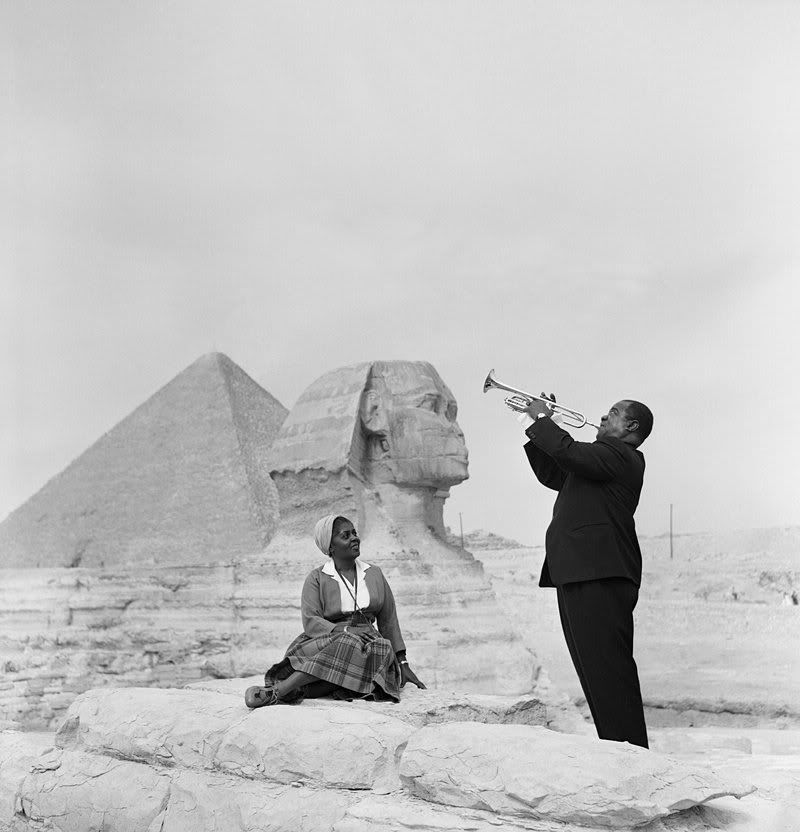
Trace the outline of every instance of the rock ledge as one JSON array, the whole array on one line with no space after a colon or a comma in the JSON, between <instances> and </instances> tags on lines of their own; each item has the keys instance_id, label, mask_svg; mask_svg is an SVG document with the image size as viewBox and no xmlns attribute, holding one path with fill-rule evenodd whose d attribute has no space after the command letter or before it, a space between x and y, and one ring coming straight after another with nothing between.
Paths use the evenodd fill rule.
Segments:
<instances>
[{"instance_id":1,"label":"rock ledge","mask_svg":"<svg viewBox=\"0 0 800 832\"><path fill-rule=\"evenodd\" d=\"M524 698L456 695L446 702L442 692L407 692L400 704L318 700L247 711L241 698L242 679L216 685L223 690L107 688L88 691L73 702L51 748L43 749L41 736L0 731L0 829L21 832L44 828L66 832L106 829L154 832L278 832L366 832L370 830L523 830L565 832L565 823L593 829L632 829L669 819L671 832L712 828L702 823L702 808L684 812L721 795L744 796L753 788L725 782L706 768L623 744L600 741L590 736L560 733L526 721L547 715Z\"/></svg>"}]
</instances>

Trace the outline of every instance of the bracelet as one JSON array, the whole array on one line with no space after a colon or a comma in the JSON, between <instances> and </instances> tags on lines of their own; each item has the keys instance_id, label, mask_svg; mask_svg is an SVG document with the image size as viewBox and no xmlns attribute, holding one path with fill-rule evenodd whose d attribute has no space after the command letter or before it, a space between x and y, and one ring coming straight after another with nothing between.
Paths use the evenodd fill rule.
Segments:
<instances>
[{"instance_id":1,"label":"bracelet","mask_svg":"<svg viewBox=\"0 0 800 832\"><path fill-rule=\"evenodd\" d=\"M403 659L405 660L400 660L399 663L401 665L407 665L409 664L407 660Z\"/></svg>"}]
</instances>

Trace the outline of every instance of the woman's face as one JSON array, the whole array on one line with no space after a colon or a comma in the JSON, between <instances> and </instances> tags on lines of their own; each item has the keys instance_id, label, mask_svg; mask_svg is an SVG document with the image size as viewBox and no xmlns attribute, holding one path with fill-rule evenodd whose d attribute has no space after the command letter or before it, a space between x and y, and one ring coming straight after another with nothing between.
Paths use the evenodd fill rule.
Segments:
<instances>
[{"instance_id":1,"label":"woman's face","mask_svg":"<svg viewBox=\"0 0 800 832\"><path fill-rule=\"evenodd\" d=\"M329 551L332 555L341 560L356 559L360 553L360 541L357 533L351 521L344 519L338 519L334 524Z\"/></svg>"}]
</instances>

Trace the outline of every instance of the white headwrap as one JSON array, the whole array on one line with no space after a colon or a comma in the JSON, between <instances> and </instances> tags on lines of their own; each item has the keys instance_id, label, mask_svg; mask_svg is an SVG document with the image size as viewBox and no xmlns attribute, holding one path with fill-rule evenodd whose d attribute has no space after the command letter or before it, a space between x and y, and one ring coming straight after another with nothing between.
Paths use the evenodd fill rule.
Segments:
<instances>
[{"instance_id":1,"label":"white headwrap","mask_svg":"<svg viewBox=\"0 0 800 832\"><path fill-rule=\"evenodd\" d=\"M323 554L328 555L333 531L334 521L342 515L330 514L320 519L316 524L314 530L314 539L317 546Z\"/></svg>"}]
</instances>

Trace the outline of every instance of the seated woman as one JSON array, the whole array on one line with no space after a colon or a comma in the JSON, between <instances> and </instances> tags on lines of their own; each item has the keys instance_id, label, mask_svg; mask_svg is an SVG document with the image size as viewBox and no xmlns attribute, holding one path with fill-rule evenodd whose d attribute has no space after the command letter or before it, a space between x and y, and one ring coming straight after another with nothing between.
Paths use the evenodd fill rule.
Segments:
<instances>
[{"instance_id":1,"label":"seated woman","mask_svg":"<svg viewBox=\"0 0 800 832\"><path fill-rule=\"evenodd\" d=\"M360 541L352 522L342 516L328 515L316 523L314 535L316 544L330 560L314 570L305 579L301 599L302 633L288 647L284 659L267 670L264 687L254 686L247 689L244 700L249 708L300 701L304 696L311 698L333 694L343 698L366 697L399 701L400 690L408 681L424 689L424 685L411 670L405 657L406 651L396 614L394 597L388 583L378 567L359 561Z\"/></svg>"}]
</instances>

